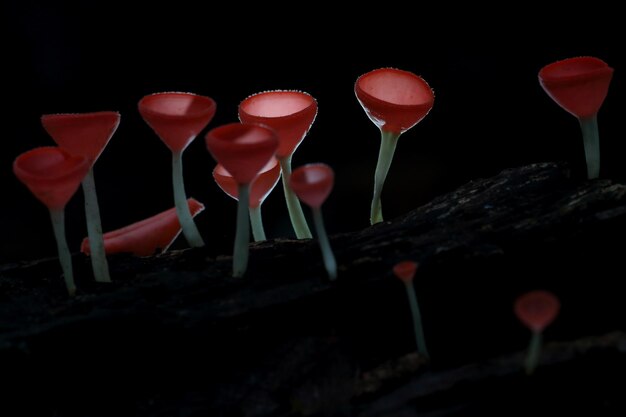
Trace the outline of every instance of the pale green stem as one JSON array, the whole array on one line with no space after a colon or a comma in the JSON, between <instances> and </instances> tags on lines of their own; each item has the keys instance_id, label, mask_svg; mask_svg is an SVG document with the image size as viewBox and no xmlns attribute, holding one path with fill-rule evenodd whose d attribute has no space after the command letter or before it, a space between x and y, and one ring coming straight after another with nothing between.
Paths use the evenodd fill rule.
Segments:
<instances>
[{"instance_id":1,"label":"pale green stem","mask_svg":"<svg viewBox=\"0 0 626 417\"><path fill-rule=\"evenodd\" d=\"M318 239L322 253L324 265L331 281L337 279L337 265L325 228L321 208L317 207L318 208L312 208L314 222Z\"/></svg>"},{"instance_id":2,"label":"pale green stem","mask_svg":"<svg viewBox=\"0 0 626 417\"><path fill-rule=\"evenodd\" d=\"M234 246L233 265L233 277L242 277L245 273L247 268L250 237L250 225L248 216L249 200L249 184L242 185L239 185L238 192L238 204L237 217L236 234Z\"/></svg>"},{"instance_id":3,"label":"pale green stem","mask_svg":"<svg viewBox=\"0 0 626 417\"><path fill-rule=\"evenodd\" d=\"M412 282L408 282L405 286L407 293L411 310L414 328L414 331L418 352L427 358L429 358L429 354L426 346L422 323L420 310L418 304L417 298L415 292L414 286Z\"/></svg>"},{"instance_id":4,"label":"pale green stem","mask_svg":"<svg viewBox=\"0 0 626 417\"><path fill-rule=\"evenodd\" d=\"M385 131L381 129L381 142L377 164L375 174L374 192L371 207L370 221L372 225L383 221L381 201L381 197L384 183L386 179L394 154L398 139L400 134Z\"/></svg>"},{"instance_id":5,"label":"pale green stem","mask_svg":"<svg viewBox=\"0 0 626 417\"><path fill-rule=\"evenodd\" d=\"M90 256L94 277L97 282L111 282L108 264L105 251L103 235L94 177L92 167L88 172L82 182L82 186L85 199L85 208L90 251Z\"/></svg>"},{"instance_id":6,"label":"pale green stem","mask_svg":"<svg viewBox=\"0 0 626 417\"><path fill-rule=\"evenodd\" d=\"M288 156L279 160L282 171L282 179L285 197L291 222L298 239L313 238L307 223L299 200L289 185L289 181L291 174L291 156Z\"/></svg>"},{"instance_id":7,"label":"pale green stem","mask_svg":"<svg viewBox=\"0 0 626 417\"><path fill-rule=\"evenodd\" d=\"M594 179L599 177L600 171L600 149L599 134L597 120L597 114L584 119L579 119L581 129L584 143L588 179Z\"/></svg>"},{"instance_id":8,"label":"pale green stem","mask_svg":"<svg viewBox=\"0 0 626 417\"><path fill-rule=\"evenodd\" d=\"M262 220L261 209L261 205L255 207L249 207L249 215L252 227L253 235L255 242L265 241L266 237Z\"/></svg>"},{"instance_id":9,"label":"pale green stem","mask_svg":"<svg viewBox=\"0 0 626 417\"><path fill-rule=\"evenodd\" d=\"M183 175L182 152L173 152L172 157L172 168L173 180L174 196L176 211L184 236L191 247L200 247L204 246L204 242L194 221L188 206L184 185Z\"/></svg>"},{"instance_id":10,"label":"pale green stem","mask_svg":"<svg viewBox=\"0 0 626 417\"><path fill-rule=\"evenodd\" d=\"M542 340L542 332L533 331L528 351L525 362L525 371L527 375L532 375L534 372L539 362L541 352Z\"/></svg>"},{"instance_id":11,"label":"pale green stem","mask_svg":"<svg viewBox=\"0 0 626 417\"><path fill-rule=\"evenodd\" d=\"M75 296L76 288L73 275L72 258L67 244L65 230L65 222L64 209L58 210L50 210L50 213L56 241L60 264L62 268L67 289L70 296Z\"/></svg>"}]
</instances>

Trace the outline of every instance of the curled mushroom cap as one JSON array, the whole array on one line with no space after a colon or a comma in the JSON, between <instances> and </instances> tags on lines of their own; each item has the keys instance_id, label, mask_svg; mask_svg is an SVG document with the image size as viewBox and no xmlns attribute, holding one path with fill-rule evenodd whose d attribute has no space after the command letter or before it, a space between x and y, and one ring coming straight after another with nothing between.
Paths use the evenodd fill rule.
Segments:
<instances>
[{"instance_id":1,"label":"curled mushroom cap","mask_svg":"<svg viewBox=\"0 0 626 417\"><path fill-rule=\"evenodd\" d=\"M613 73L613 68L609 67L607 63L597 58L591 57L576 57L554 62L542 68L539 73L539 82L548 95L560 106L566 111L579 118L587 118L597 114L606 97Z\"/></svg>"},{"instance_id":2,"label":"curled mushroom cap","mask_svg":"<svg viewBox=\"0 0 626 417\"><path fill-rule=\"evenodd\" d=\"M85 157L72 155L57 147L39 147L22 154L15 159L13 166L14 173L40 201L50 209L55 210L63 209L67 203L74 194L90 168L90 163Z\"/></svg>"},{"instance_id":3,"label":"curled mushroom cap","mask_svg":"<svg viewBox=\"0 0 626 417\"><path fill-rule=\"evenodd\" d=\"M144 97L140 100L138 105L139 111L146 122L170 149L173 152L182 152L200 132L212 119L216 111L216 102L211 98L190 93L174 92L152 94Z\"/></svg>"},{"instance_id":4,"label":"curled mushroom cap","mask_svg":"<svg viewBox=\"0 0 626 417\"><path fill-rule=\"evenodd\" d=\"M283 158L292 154L304 138L315 120L318 108L316 100L306 92L277 90L258 93L247 98L239 104L239 117L242 123L261 124L268 126L275 130L280 141L279 147L276 153L279 158Z\"/></svg>"},{"instance_id":5,"label":"curled mushroom cap","mask_svg":"<svg viewBox=\"0 0 626 417\"><path fill-rule=\"evenodd\" d=\"M515 314L522 323L534 332L541 332L550 324L554 321L560 309L560 303L557 297L548 291L536 290L527 293L519 297L516 301L514 307Z\"/></svg>"},{"instance_id":6,"label":"curled mushroom cap","mask_svg":"<svg viewBox=\"0 0 626 417\"><path fill-rule=\"evenodd\" d=\"M269 162L265 165L251 183L250 188L250 197L249 206L253 208L259 207L274 188L280 179L281 170L278 160L273 156ZM236 200L238 199L238 184L232 176L222 165L218 164L213 171L213 177L220 188L231 197Z\"/></svg>"},{"instance_id":7,"label":"curled mushroom cap","mask_svg":"<svg viewBox=\"0 0 626 417\"><path fill-rule=\"evenodd\" d=\"M290 184L298 198L313 208L319 208L325 202L332 190L334 183L334 171L328 165L321 163L315 163L302 166L294 170L290 178Z\"/></svg>"},{"instance_id":8,"label":"curled mushroom cap","mask_svg":"<svg viewBox=\"0 0 626 417\"><path fill-rule=\"evenodd\" d=\"M359 77L354 85L355 93L361 105L372 122L382 129L393 133L400 134L412 127L424 118L432 108L434 101L434 94L429 85L420 77L410 72L392 68L384 68L371 71Z\"/></svg>"}]
</instances>

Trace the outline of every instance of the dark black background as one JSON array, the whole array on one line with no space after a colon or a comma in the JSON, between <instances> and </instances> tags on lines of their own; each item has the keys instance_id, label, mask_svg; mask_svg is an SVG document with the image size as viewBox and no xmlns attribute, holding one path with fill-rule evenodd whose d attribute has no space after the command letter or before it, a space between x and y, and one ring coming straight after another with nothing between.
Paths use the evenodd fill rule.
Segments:
<instances>
[{"instance_id":1,"label":"dark black background","mask_svg":"<svg viewBox=\"0 0 626 417\"><path fill-rule=\"evenodd\" d=\"M360 74L376 68L391 66L415 72L428 81L437 96L431 114L401 138L383 196L385 218L393 218L473 178L492 175L505 168L538 161L563 160L570 163L575 176L585 174L582 141L576 120L558 107L544 94L537 81L537 71L547 63L572 56L593 55L603 59L617 70L599 118L604 178L626 179L622 120L626 95L623 72L625 61L619 26L612 22L610 10L583 10L576 17L558 13L547 17L545 10L502 10L448 7L449 10L416 13L389 2L342 12L310 3L294 3L293 9L267 9L267 4L252 7L237 3L223 9L210 1L189 6L182 2L166 5L127 3L10 2L2 2L3 123L0 158L0 176L2 188L0 262L55 256L56 250L46 209L13 176L10 163L19 154L34 147L54 144L38 122L41 114L117 110L123 115L120 127L96 165L95 172L104 230L111 230L172 207L170 152L144 123L135 107L143 95L160 91L188 91L213 97L218 103L217 113L209 128L237 120L237 104L248 95L267 89L297 89L307 91L319 101L319 114L310 133L294 156L294 166L317 161L328 162L336 171L336 188L324 208L329 234L367 227L379 135L354 98L353 83ZM206 204L207 210L196 219L205 239L233 240L235 203L219 190L210 176L214 163L204 147L204 132L184 153L186 192ZM263 207L268 237L291 236L282 190L277 188ZM86 232L80 191L67 207L68 244L75 251Z\"/></svg>"}]
</instances>

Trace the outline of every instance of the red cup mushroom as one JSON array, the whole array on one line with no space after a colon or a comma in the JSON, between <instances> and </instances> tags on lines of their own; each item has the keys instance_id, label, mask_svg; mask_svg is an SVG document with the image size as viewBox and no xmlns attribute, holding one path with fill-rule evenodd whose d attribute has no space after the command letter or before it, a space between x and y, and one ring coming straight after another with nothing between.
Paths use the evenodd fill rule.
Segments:
<instances>
[{"instance_id":1,"label":"red cup mushroom","mask_svg":"<svg viewBox=\"0 0 626 417\"><path fill-rule=\"evenodd\" d=\"M321 209L321 205L325 202L333 188L334 182L334 171L328 165L320 163L303 165L295 170L294 170L290 178L290 185L294 192L300 200L311 207L317 234L323 257L325 267L330 279L333 280L337 278L337 265L324 225Z\"/></svg>"},{"instance_id":2,"label":"red cup mushroom","mask_svg":"<svg viewBox=\"0 0 626 417\"><path fill-rule=\"evenodd\" d=\"M91 244L94 249L91 254L92 268L95 280L99 282L111 282L110 275L104 249L101 221L93 171L93 166L107 145L120 123L120 114L112 111L74 114L61 114L43 115L41 121L44 128L57 144L70 154L84 157L90 162L90 168L82 183L83 192L85 197L85 206L88 234Z\"/></svg>"},{"instance_id":3,"label":"red cup mushroom","mask_svg":"<svg viewBox=\"0 0 626 417\"><path fill-rule=\"evenodd\" d=\"M214 128L206 134L206 145L213 158L227 170L238 185L238 195L237 228L234 247L233 264L233 277L242 277L247 270L250 235L250 226L247 213L249 205L250 185L254 179L275 154L279 143L275 130L259 125L233 123Z\"/></svg>"},{"instance_id":4,"label":"red cup mushroom","mask_svg":"<svg viewBox=\"0 0 626 417\"><path fill-rule=\"evenodd\" d=\"M396 264L392 269L395 276L402 281L405 286L413 319L414 331L418 352L428 358L429 354L426 346L420 310L416 296L413 281L418 267L418 263L411 261L403 261Z\"/></svg>"},{"instance_id":5,"label":"red cup mushroom","mask_svg":"<svg viewBox=\"0 0 626 417\"><path fill-rule=\"evenodd\" d=\"M613 72L613 68L609 67L607 63L597 58L591 57L578 57L558 61L543 67L539 73L539 83L546 92L558 105L578 119L581 127L585 151L588 179L598 178L600 171L600 151L597 115L607 95Z\"/></svg>"},{"instance_id":6,"label":"red cup mushroom","mask_svg":"<svg viewBox=\"0 0 626 417\"><path fill-rule=\"evenodd\" d=\"M204 242L193 220L187 204L187 199L184 186L182 154L187 147L200 132L212 119L216 111L216 102L209 97L189 93L173 92L151 94L144 97L139 101L138 108L141 115L146 122L155 132L172 152L172 169L174 196L176 210L184 235L190 246L195 247L204 247Z\"/></svg>"},{"instance_id":7,"label":"red cup mushroom","mask_svg":"<svg viewBox=\"0 0 626 417\"><path fill-rule=\"evenodd\" d=\"M392 68L375 69L359 77L354 86L356 96L368 117L381 130L381 145L375 175L374 193L371 207L370 220L372 225L383 221L381 202L382 189L387 176L400 135L418 123L426 116L433 106L434 96L432 89L422 78L410 72Z\"/></svg>"},{"instance_id":8,"label":"red cup mushroom","mask_svg":"<svg viewBox=\"0 0 626 417\"><path fill-rule=\"evenodd\" d=\"M312 96L306 93L297 91L285 91L277 90L262 92L251 96L242 101L239 106L239 117L242 123L261 124L268 126L276 131L280 142L277 154L282 170L284 193L292 225L298 239L311 238L311 233L298 200L291 189L289 183L291 172L291 161L293 154L306 135L313 123L317 114L317 102Z\"/></svg>"},{"instance_id":9,"label":"red cup mushroom","mask_svg":"<svg viewBox=\"0 0 626 417\"><path fill-rule=\"evenodd\" d=\"M253 236L256 242L266 240L266 237L263 225L261 211L261 207L265 199L275 187L280 178L281 170L278 160L273 156L251 183L250 188L249 214L252 227ZM228 195L238 201L238 184L230 174L223 166L218 164L213 171L213 178L220 188Z\"/></svg>"},{"instance_id":10,"label":"red cup mushroom","mask_svg":"<svg viewBox=\"0 0 626 417\"><path fill-rule=\"evenodd\" d=\"M13 165L13 170L18 179L49 209L57 245L59 259L63 270L66 286L71 297L75 294L76 288L74 281L71 254L68 247L65 234L65 222L64 209L67 203L74 194L90 168L90 162L82 156L74 156L57 147L40 147L24 153L16 158Z\"/></svg>"}]
</instances>

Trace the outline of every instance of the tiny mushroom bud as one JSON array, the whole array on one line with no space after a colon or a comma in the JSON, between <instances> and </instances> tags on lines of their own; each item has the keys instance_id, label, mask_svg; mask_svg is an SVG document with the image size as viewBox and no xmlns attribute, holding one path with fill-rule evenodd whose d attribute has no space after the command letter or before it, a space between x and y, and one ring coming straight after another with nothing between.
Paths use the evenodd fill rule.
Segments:
<instances>
[{"instance_id":1,"label":"tiny mushroom bud","mask_svg":"<svg viewBox=\"0 0 626 417\"><path fill-rule=\"evenodd\" d=\"M600 59L592 57L578 57L555 62L542 68L539 73L539 80L540 84L546 92L558 105L578 119L581 127L583 137L587 168L587 175L589 179L598 178L600 171L600 152L597 114L606 97L613 73L613 69Z\"/></svg>"},{"instance_id":2,"label":"tiny mushroom bud","mask_svg":"<svg viewBox=\"0 0 626 417\"><path fill-rule=\"evenodd\" d=\"M413 280L418 267L418 263L411 261L403 261L396 264L393 268L394 275L404 283L410 305L414 327L414 333L416 340L416 344L419 353L428 358L429 354L426 346L420 311L414 288Z\"/></svg>"},{"instance_id":3,"label":"tiny mushroom bud","mask_svg":"<svg viewBox=\"0 0 626 417\"><path fill-rule=\"evenodd\" d=\"M529 292L519 297L516 301L514 307L515 314L522 323L531 330L532 336L525 364L525 369L527 374L532 374L537 366L540 356L542 340L542 333L545 328L554 321L560 309L560 303L557 297L548 291L537 290Z\"/></svg>"},{"instance_id":4,"label":"tiny mushroom bud","mask_svg":"<svg viewBox=\"0 0 626 417\"><path fill-rule=\"evenodd\" d=\"M66 286L71 297L75 294L76 288L74 281L71 254L67 245L65 233L65 224L64 209L67 203L74 194L90 168L90 162L84 157L71 155L60 148L52 147L40 147L24 153L16 158L13 165L13 170L18 179L49 209L55 235L60 262L63 270Z\"/></svg>"},{"instance_id":5,"label":"tiny mushroom bud","mask_svg":"<svg viewBox=\"0 0 626 417\"><path fill-rule=\"evenodd\" d=\"M112 111L75 114L55 114L42 116L41 121L44 128L58 145L70 154L85 157L90 163L90 168L82 183L83 192L85 197L85 206L88 234L91 244L94 249L90 256L95 280L99 282L111 282L109 271L104 249L101 221L93 171L93 166L117 129L120 122L120 114Z\"/></svg>"},{"instance_id":6,"label":"tiny mushroom bud","mask_svg":"<svg viewBox=\"0 0 626 417\"><path fill-rule=\"evenodd\" d=\"M284 194L293 228L298 239L311 238L312 236L298 200L291 189L289 183L289 178L291 174L291 160L293 154L308 132L314 122L318 109L316 100L307 93L296 91L285 91L278 90L258 93L247 98L239 104L239 117L242 123L253 123L262 124L270 127L276 131L280 142L277 154L282 170Z\"/></svg>"},{"instance_id":7,"label":"tiny mushroom bud","mask_svg":"<svg viewBox=\"0 0 626 417\"><path fill-rule=\"evenodd\" d=\"M183 171L182 154L187 147L200 132L212 119L216 111L216 102L209 97L189 93L169 92L167 93L157 93L143 97L138 104L139 111L145 121L155 132L172 152L172 166L174 197L176 210L186 239L192 247L204 247L204 242L198 230L188 209L183 177Z\"/></svg>"},{"instance_id":8,"label":"tiny mushroom bud","mask_svg":"<svg viewBox=\"0 0 626 417\"><path fill-rule=\"evenodd\" d=\"M161 213L124 227L104 234L104 246L106 254L125 253L131 253L135 255L144 257L154 255L157 251L165 252L179 235L181 231L181 226L175 208L171 208ZM204 205L191 197L187 201L192 218L204 210ZM87 255L91 252L89 240L86 237L81 244L81 251Z\"/></svg>"},{"instance_id":9,"label":"tiny mushroom bud","mask_svg":"<svg viewBox=\"0 0 626 417\"><path fill-rule=\"evenodd\" d=\"M275 131L267 127L256 125L233 123L210 130L206 136L206 145L213 158L227 170L238 185L238 196L237 229L234 248L233 263L233 277L242 277L247 270L250 226L248 218L249 197L250 185L254 179L275 154L279 143Z\"/></svg>"},{"instance_id":10,"label":"tiny mushroom bud","mask_svg":"<svg viewBox=\"0 0 626 417\"><path fill-rule=\"evenodd\" d=\"M280 177L281 170L278 160L273 156L270 161L263 168L252 182L250 188L249 216L251 221L253 234L255 241L265 241L266 237L263 225L261 213L261 208L262 204L266 198L275 187ZM213 171L213 176L215 181L222 190L233 199L238 200L238 184L226 169L222 165L218 164Z\"/></svg>"},{"instance_id":11,"label":"tiny mushroom bud","mask_svg":"<svg viewBox=\"0 0 626 417\"><path fill-rule=\"evenodd\" d=\"M434 96L432 89L422 78L410 72L391 68L384 68L371 71L359 77L354 86L356 97L370 119L381 131L381 145L376 170L374 192L371 208L370 220L371 224L382 222L381 196L384 183L391 164L399 136L418 123L426 116L433 106Z\"/></svg>"},{"instance_id":12,"label":"tiny mushroom bud","mask_svg":"<svg viewBox=\"0 0 626 417\"><path fill-rule=\"evenodd\" d=\"M304 165L294 170L290 178L290 185L293 190L299 199L311 207L317 234L323 257L325 267L330 279L333 280L337 278L337 264L325 229L321 210L321 206L329 196L334 184L334 171L328 165L320 163Z\"/></svg>"}]
</instances>

